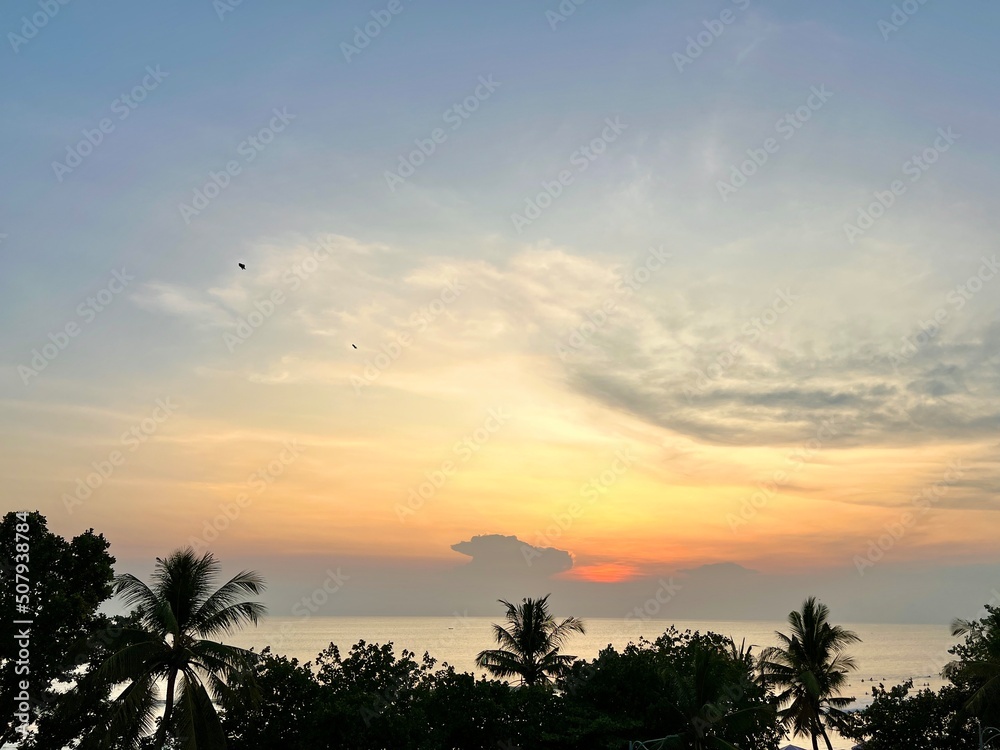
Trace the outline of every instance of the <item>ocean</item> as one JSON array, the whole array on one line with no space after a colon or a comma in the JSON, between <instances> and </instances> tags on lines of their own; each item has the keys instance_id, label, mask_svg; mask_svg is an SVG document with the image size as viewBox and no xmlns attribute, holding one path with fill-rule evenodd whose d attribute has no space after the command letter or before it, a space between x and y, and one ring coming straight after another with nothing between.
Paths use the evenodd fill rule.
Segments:
<instances>
[{"instance_id":1,"label":"ocean","mask_svg":"<svg viewBox=\"0 0 1000 750\"><path fill-rule=\"evenodd\" d=\"M369 643L394 643L397 658L403 649L415 652L418 658L426 651L440 662L447 662L458 670L482 674L474 665L475 656L484 649L493 648L492 623L499 621L497 617L455 617L266 617L254 628L249 628L225 638L226 642L246 648L271 646L273 652L309 662L332 642L345 656L351 646L362 639ZM858 670L852 674L846 695L855 697L858 708L871 702L871 685L881 683L888 687L912 678L916 687L940 688L946 682L938 676L942 667L951 658L946 651L956 642L945 625L858 624L840 623L860 635L862 641L848 649L858 662ZM590 660L609 644L619 649L643 636L652 641L672 623L662 620L635 620L584 618L586 635L573 635L563 651ZM787 624L779 621L678 621L673 623L681 630L711 631L732 637L738 644L745 639L759 649L776 644L775 630L787 631ZM836 737L834 744L840 750L851 748L851 743ZM796 744L804 744L801 738L795 738Z\"/></svg>"}]
</instances>

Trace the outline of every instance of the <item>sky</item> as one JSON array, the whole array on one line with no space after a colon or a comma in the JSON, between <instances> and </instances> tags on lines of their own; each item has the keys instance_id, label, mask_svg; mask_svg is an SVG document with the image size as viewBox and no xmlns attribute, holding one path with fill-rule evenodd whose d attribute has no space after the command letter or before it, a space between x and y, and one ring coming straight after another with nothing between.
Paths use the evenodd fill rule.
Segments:
<instances>
[{"instance_id":1,"label":"sky","mask_svg":"<svg viewBox=\"0 0 1000 750\"><path fill-rule=\"evenodd\" d=\"M446 0L268 4L253 0L185 0L169 4L15 1L0 10L0 160L0 472L6 509L37 508L66 537L92 527L108 537L120 571L148 574L155 558L187 544L266 575L273 614L326 587L322 614L492 614L496 600L553 592L553 607L577 615L623 616L659 595L657 616L777 619L814 593L848 621L947 622L998 596L1000 289L994 189L1000 158L1000 76L992 36L1000 11L990 3L870 2L556 0L467 3Z\"/></svg>"}]
</instances>

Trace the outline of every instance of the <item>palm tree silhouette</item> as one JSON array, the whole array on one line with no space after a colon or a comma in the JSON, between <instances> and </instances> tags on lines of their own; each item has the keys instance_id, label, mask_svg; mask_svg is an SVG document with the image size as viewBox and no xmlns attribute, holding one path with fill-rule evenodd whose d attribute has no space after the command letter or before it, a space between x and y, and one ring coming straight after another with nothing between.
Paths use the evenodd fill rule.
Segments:
<instances>
[{"instance_id":1,"label":"palm tree silhouette","mask_svg":"<svg viewBox=\"0 0 1000 750\"><path fill-rule=\"evenodd\" d=\"M956 637L963 636L967 638L968 658L953 661L946 665L943 672L945 676L953 681L960 680L965 681L974 689L965 706L967 710L976 714L981 714L987 709L994 709L1000 702L1000 630L988 619L982 622L956 619L951 624L951 634Z\"/></svg>"},{"instance_id":2,"label":"palm tree silhouette","mask_svg":"<svg viewBox=\"0 0 1000 750\"><path fill-rule=\"evenodd\" d=\"M154 749L163 750L169 732L184 748L225 748L225 739L213 700L223 705L235 698L237 680L242 677L240 691L252 684L251 652L208 639L215 635L229 633L246 623L255 623L267 610L257 601L240 601L246 594L259 594L264 588L263 578L253 570L240 573L212 592L221 566L209 551L200 557L189 547L157 560L150 587L131 574L121 574L115 578L115 595L121 595L126 605L135 606L142 628L123 632L123 647L105 661L97 675L115 685L129 683L114 702L103 727L88 739L98 747L138 747L142 737L152 731L159 681L166 679L166 697L164 713L154 739Z\"/></svg>"},{"instance_id":3,"label":"palm tree silhouette","mask_svg":"<svg viewBox=\"0 0 1000 750\"><path fill-rule=\"evenodd\" d=\"M500 648L480 652L476 659L476 665L497 677L504 678L518 676L522 684L526 686L551 684L551 677L562 675L576 657L558 653L571 632L585 633L584 623L573 616L557 623L548 610L547 595L540 599L525 598L519 606L503 600L497 600L508 608L505 617L507 626L493 624L495 638Z\"/></svg>"},{"instance_id":4,"label":"palm tree silhouette","mask_svg":"<svg viewBox=\"0 0 1000 750\"><path fill-rule=\"evenodd\" d=\"M741 685L738 667L741 663L752 669L751 647L738 647L730 638L728 654L703 646L697 648L689 670L680 670L669 664L663 673L671 685L671 696L666 703L668 711L675 723L685 727L680 733L663 738L664 747L686 747L695 750L739 750L724 738L727 733L747 735L774 713L771 706L755 704L744 698L746 692L753 689L754 683L748 681Z\"/></svg>"},{"instance_id":5,"label":"palm tree silhouette","mask_svg":"<svg viewBox=\"0 0 1000 750\"><path fill-rule=\"evenodd\" d=\"M829 608L810 597L804 603L801 612L792 611L788 617L792 635L776 632L780 645L765 649L761 655L760 666L763 680L782 690L776 697L779 706L788 703L778 714L785 729L811 737L813 750L818 750L818 736L824 737L828 750L833 750L826 724L854 699L839 695L846 682L847 672L857 668L854 659L844 653L845 646L862 640L854 632L828 624Z\"/></svg>"}]
</instances>

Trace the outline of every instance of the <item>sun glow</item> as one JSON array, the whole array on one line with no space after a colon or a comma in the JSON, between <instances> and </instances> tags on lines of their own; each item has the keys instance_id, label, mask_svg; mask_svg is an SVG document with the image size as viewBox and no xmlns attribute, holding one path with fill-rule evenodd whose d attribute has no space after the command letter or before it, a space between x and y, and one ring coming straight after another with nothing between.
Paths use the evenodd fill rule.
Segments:
<instances>
[{"instance_id":1,"label":"sun glow","mask_svg":"<svg viewBox=\"0 0 1000 750\"><path fill-rule=\"evenodd\" d=\"M618 583L636 578L640 573L639 569L632 565L617 563L602 563L575 567L564 577L592 582L611 583Z\"/></svg>"}]
</instances>

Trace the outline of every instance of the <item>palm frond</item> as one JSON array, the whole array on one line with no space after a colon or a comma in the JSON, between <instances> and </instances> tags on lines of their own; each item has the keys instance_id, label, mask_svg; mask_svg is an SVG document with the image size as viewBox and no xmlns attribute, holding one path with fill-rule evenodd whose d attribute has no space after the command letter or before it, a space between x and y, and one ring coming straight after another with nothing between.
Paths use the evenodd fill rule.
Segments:
<instances>
[{"instance_id":1,"label":"palm frond","mask_svg":"<svg viewBox=\"0 0 1000 750\"><path fill-rule=\"evenodd\" d=\"M239 602L246 595L259 595L266 587L263 577L253 571L244 570L222 585L203 602L193 614L191 621L192 628L196 630L202 635L211 635L212 631L204 630L206 623L231 606Z\"/></svg>"},{"instance_id":2,"label":"palm frond","mask_svg":"<svg viewBox=\"0 0 1000 750\"><path fill-rule=\"evenodd\" d=\"M266 611L260 602L238 601L243 594L260 592L264 583L258 574L245 570L213 592L220 565L210 553L199 556L190 548L176 551L164 560L158 559L150 587L129 573L117 576L115 590L127 603L136 607L141 629L123 631L116 650L98 669L95 675L109 685L130 683L112 704L105 725L88 740L87 750L109 747L136 748L141 738L152 731L157 681L167 677L169 685L180 674L179 688L166 712L172 714L159 730L182 738L181 747L209 750L224 746L221 727L208 689L219 702L232 701L230 683L239 681L242 687L256 684L251 652L195 636L229 631L248 622L256 623Z\"/></svg>"},{"instance_id":3,"label":"palm frond","mask_svg":"<svg viewBox=\"0 0 1000 750\"><path fill-rule=\"evenodd\" d=\"M243 625L248 624L256 625L261 617L265 616L267 611L264 604L254 601L245 601L229 605L215 612L205 620L197 625L194 629L200 636L209 636L219 633L231 633Z\"/></svg>"},{"instance_id":4,"label":"palm frond","mask_svg":"<svg viewBox=\"0 0 1000 750\"><path fill-rule=\"evenodd\" d=\"M221 566L211 553L207 552L199 557L192 547L174 551L164 560L159 560L152 576L154 583L152 588L159 600L169 603L180 633L189 629L193 615L209 597Z\"/></svg>"},{"instance_id":5,"label":"palm frond","mask_svg":"<svg viewBox=\"0 0 1000 750\"><path fill-rule=\"evenodd\" d=\"M175 706L173 732L183 750L224 750L226 744L225 735L215 707L205 688L195 674L189 670L184 670L179 681L178 701Z\"/></svg>"},{"instance_id":6,"label":"palm frond","mask_svg":"<svg viewBox=\"0 0 1000 750\"><path fill-rule=\"evenodd\" d=\"M116 596L120 596L128 607L138 609L142 623L147 629L157 632L170 632L166 624L158 614L163 602L157 597L156 593L143 582L132 574L125 573L115 576L113 592Z\"/></svg>"},{"instance_id":7,"label":"palm frond","mask_svg":"<svg viewBox=\"0 0 1000 750\"><path fill-rule=\"evenodd\" d=\"M150 672L139 676L116 698L112 702L103 723L90 732L80 745L81 750L100 750L111 747L132 750L139 748L141 739L153 731L157 697L156 676Z\"/></svg>"},{"instance_id":8,"label":"palm frond","mask_svg":"<svg viewBox=\"0 0 1000 750\"><path fill-rule=\"evenodd\" d=\"M478 653L475 662L478 667L485 669L495 676L503 678L521 674L521 663L514 654L501 650L489 650Z\"/></svg>"},{"instance_id":9,"label":"palm frond","mask_svg":"<svg viewBox=\"0 0 1000 750\"><path fill-rule=\"evenodd\" d=\"M146 674L162 675L167 667L170 651L166 643L154 635L149 635L140 640L146 634L136 633L125 645L110 655L96 671L97 680L113 685L135 680Z\"/></svg>"}]
</instances>

